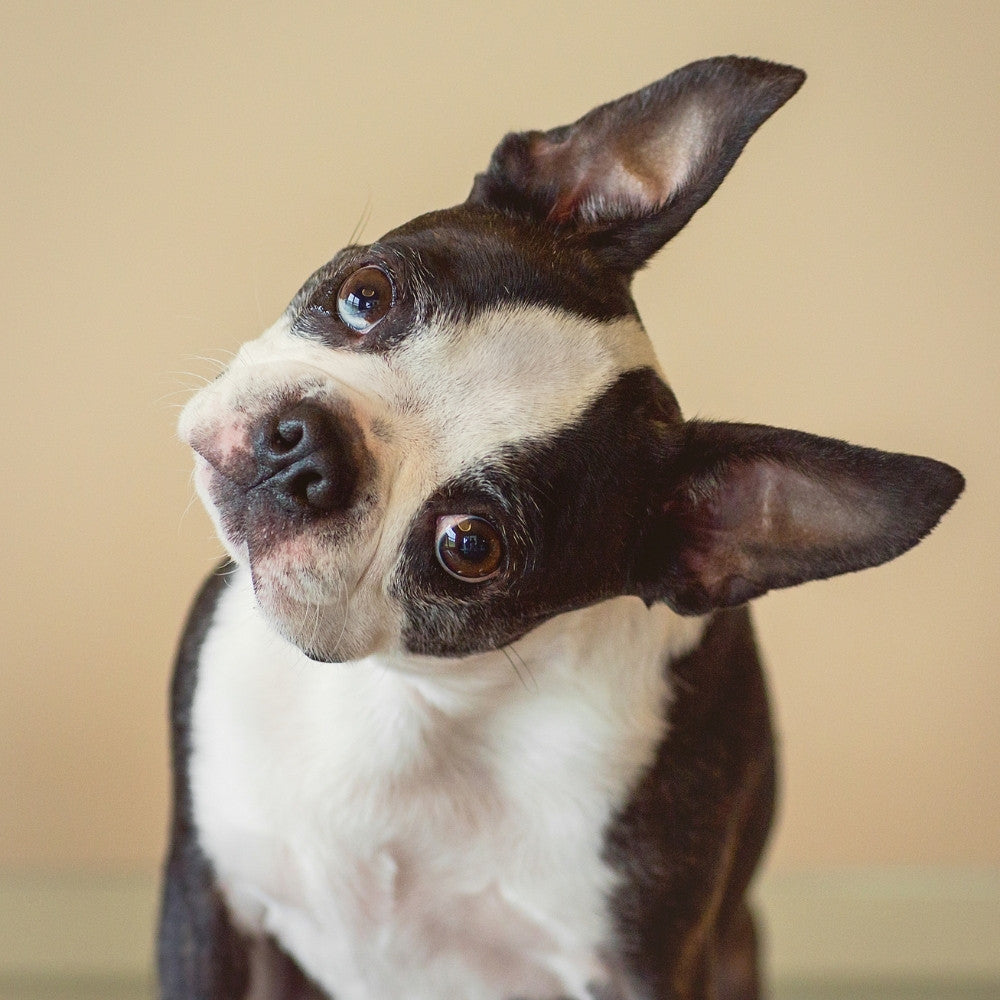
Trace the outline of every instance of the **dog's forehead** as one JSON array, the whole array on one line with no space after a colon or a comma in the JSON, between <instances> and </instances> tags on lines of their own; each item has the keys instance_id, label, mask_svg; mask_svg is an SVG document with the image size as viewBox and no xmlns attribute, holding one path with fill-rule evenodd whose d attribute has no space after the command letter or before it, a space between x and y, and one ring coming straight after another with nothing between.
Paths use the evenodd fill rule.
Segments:
<instances>
[{"instance_id":1,"label":"dog's forehead","mask_svg":"<svg viewBox=\"0 0 1000 1000\"><path fill-rule=\"evenodd\" d=\"M311 276L289 305L290 312L298 312L323 283L340 281L354 268L367 262L385 263L406 287L403 292L418 297L423 309L467 318L480 311L517 303L551 306L591 318L606 320L635 313L627 276L604 267L578 235L539 225L515 217L460 206L425 214L389 232L368 246L348 246Z\"/></svg>"},{"instance_id":2,"label":"dog's forehead","mask_svg":"<svg viewBox=\"0 0 1000 1000\"><path fill-rule=\"evenodd\" d=\"M477 312L517 303L549 306L593 319L608 320L635 313L627 276L605 268L579 236L508 215L460 206L423 215L385 235L377 244L392 249L418 264L430 300L453 315L471 316Z\"/></svg>"},{"instance_id":3,"label":"dog's forehead","mask_svg":"<svg viewBox=\"0 0 1000 1000\"><path fill-rule=\"evenodd\" d=\"M408 389L425 425L436 429L440 443L462 450L449 464L455 466L483 458L502 445L547 436L570 424L625 371L656 365L651 346L639 323L632 316L602 322L551 308L524 304L484 311L469 320L455 320L430 335L412 338L400 352L400 364L405 364Z\"/></svg>"}]
</instances>

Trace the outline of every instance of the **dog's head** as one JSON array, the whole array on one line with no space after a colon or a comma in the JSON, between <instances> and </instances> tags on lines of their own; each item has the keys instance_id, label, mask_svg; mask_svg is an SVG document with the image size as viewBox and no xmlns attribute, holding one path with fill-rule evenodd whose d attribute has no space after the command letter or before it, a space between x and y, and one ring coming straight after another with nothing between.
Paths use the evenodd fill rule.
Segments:
<instances>
[{"instance_id":1,"label":"dog's head","mask_svg":"<svg viewBox=\"0 0 1000 1000\"><path fill-rule=\"evenodd\" d=\"M464 204L418 218L368 246L348 246L309 279L274 326L242 348L226 373L190 401L181 419L181 435L197 453L197 486L233 559L249 566L259 606L278 631L315 659L335 662L386 650L452 656L501 647L556 614L628 593L692 614L743 602L767 590L878 564L903 552L927 533L963 488L959 473L936 461L863 449L791 431L748 425L686 422L660 373L630 294L631 275L711 197L753 132L802 85L800 70L753 60L726 58L695 63L564 128L506 136Z\"/></svg>"}]
</instances>

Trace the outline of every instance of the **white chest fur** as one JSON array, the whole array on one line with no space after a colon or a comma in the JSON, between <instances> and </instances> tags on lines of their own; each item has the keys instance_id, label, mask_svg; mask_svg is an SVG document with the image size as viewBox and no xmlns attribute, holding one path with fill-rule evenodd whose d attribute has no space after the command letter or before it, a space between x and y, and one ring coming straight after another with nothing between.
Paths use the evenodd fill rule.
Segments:
<instances>
[{"instance_id":1,"label":"white chest fur","mask_svg":"<svg viewBox=\"0 0 1000 1000\"><path fill-rule=\"evenodd\" d=\"M585 997L587 983L618 978L603 957L612 934L606 904L615 877L601 857L604 831L664 735L665 662L696 644L703 624L625 597L554 619L514 645L517 672L502 652L451 663L368 660L346 665L313 664L261 621L244 580L237 578L224 594L201 655L193 715L191 778L197 829L236 918L245 929L272 933L314 979L342 1000L411 1000Z\"/></svg>"}]
</instances>

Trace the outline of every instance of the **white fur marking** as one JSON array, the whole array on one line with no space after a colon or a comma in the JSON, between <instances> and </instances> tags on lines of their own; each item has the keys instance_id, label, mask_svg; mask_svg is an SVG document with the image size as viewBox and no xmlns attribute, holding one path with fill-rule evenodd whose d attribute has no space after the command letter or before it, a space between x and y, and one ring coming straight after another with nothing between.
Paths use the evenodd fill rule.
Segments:
<instances>
[{"instance_id":1,"label":"white fur marking","mask_svg":"<svg viewBox=\"0 0 1000 1000\"><path fill-rule=\"evenodd\" d=\"M515 644L530 679L525 687L500 652L451 661L397 657L330 666L315 664L272 632L255 606L246 572L241 569L226 589L203 649L193 712L192 792L201 840L238 921L248 930L272 932L316 980L341 1000L411 1000L587 997L586 983L615 975L600 958L613 933L605 906L615 878L601 859L602 835L664 737L664 709L669 700L664 664L697 643L704 623L631 598L616 599L548 621Z\"/></svg>"}]
</instances>

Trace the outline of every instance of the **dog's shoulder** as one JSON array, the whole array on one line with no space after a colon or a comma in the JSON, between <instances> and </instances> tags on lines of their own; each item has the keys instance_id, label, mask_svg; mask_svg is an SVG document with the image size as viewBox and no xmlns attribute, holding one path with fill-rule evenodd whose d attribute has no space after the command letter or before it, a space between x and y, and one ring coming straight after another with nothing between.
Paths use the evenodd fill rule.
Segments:
<instances>
[{"instance_id":1,"label":"dog's shoulder","mask_svg":"<svg viewBox=\"0 0 1000 1000\"><path fill-rule=\"evenodd\" d=\"M227 558L216 565L206 578L192 603L181 635L170 684L170 709L172 768L175 784L174 823L190 822L190 804L187 786L187 765L190 754L191 712L197 685L198 664L203 643L212 626L216 608L235 565Z\"/></svg>"}]
</instances>

